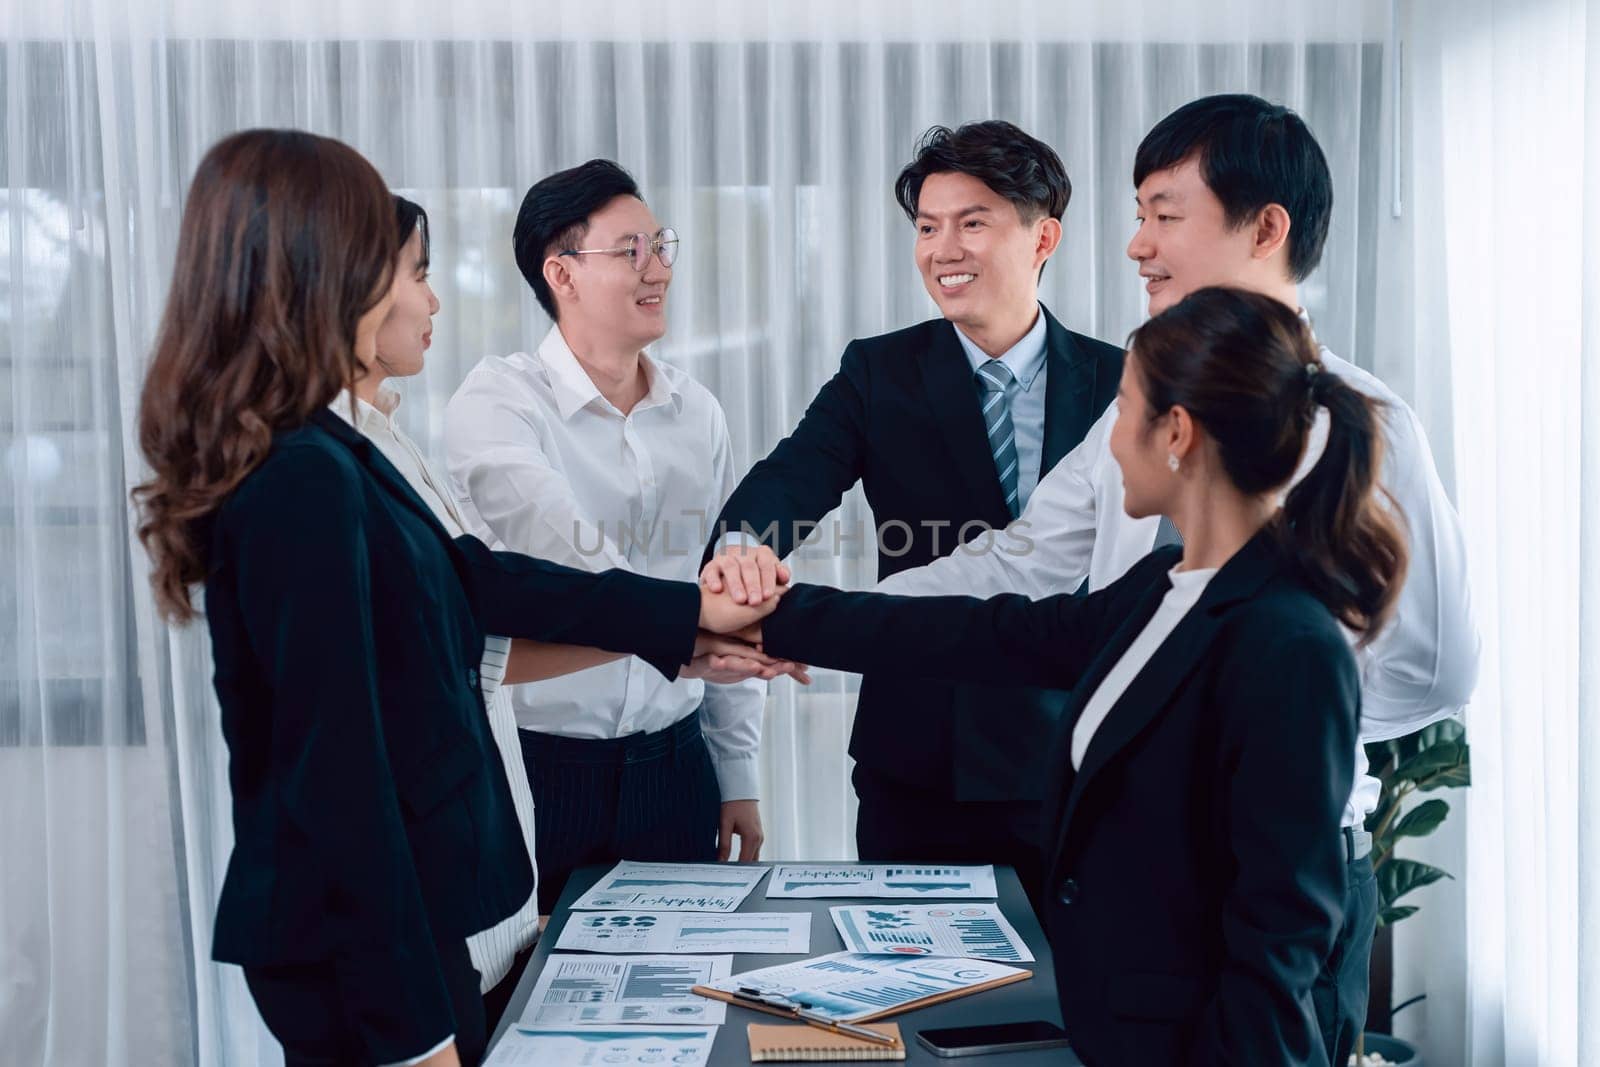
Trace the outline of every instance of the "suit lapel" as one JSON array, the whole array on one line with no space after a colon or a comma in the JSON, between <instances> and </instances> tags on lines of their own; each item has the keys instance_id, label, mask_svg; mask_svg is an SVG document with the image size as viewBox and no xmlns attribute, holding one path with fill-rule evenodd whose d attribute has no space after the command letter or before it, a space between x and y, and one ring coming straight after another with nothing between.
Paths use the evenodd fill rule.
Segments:
<instances>
[{"instance_id":1,"label":"suit lapel","mask_svg":"<svg viewBox=\"0 0 1600 1067\"><path fill-rule=\"evenodd\" d=\"M1143 595L1085 672L1075 689L1076 703L1063 719L1058 738L1060 749L1054 765L1060 768L1056 789L1047 799L1045 824L1055 836L1046 843L1046 860L1053 859L1053 850L1064 837L1065 818L1069 802L1076 794L1080 772L1073 769L1071 761L1071 736L1089 698L1148 623L1171 585L1164 574Z\"/></svg>"},{"instance_id":2,"label":"suit lapel","mask_svg":"<svg viewBox=\"0 0 1600 1067\"><path fill-rule=\"evenodd\" d=\"M439 522L433 511L417 494L408 482L367 438L330 411L320 410L312 414L311 421L350 448L363 465L388 491L421 517L448 547L454 560L454 553L458 551L450 534Z\"/></svg>"},{"instance_id":3,"label":"suit lapel","mask_svg":"<svg viewBox=\"0 0 1600 1067\"><path fill-rule=\"evenodd\" d=\"M1000 527L1011 518L1000 485L979 405L978 390L970 363L952 325L946 321L932 323L933 342L918 364L930 407L947 443L958 475L979 507L983 516Z\"/></svg>"},{"instance_id":4,"label":"suit lapel","mask_svg":"<svg viewBox=\"0 0 1600 1067\"><path fill-rule=\"evenodd\" d=\"M1093 407L1098 363L1079 350L1068 332L1041 303L1041 312L1046 318L1046 409L1040 479L1050 472L1056 463L1081 441L1100 414Z\"/></svg>"},{"instance_id":5,"label":"suit lapel","mask_svg":"<svg viewBox=\"0 0 1600 1067\"><path fill-rule=\"evenodd\" d=\"M1183 618L1114 704L1091 740L1078 771L1071 771L1069 745L1062 795L1049 810L1055 837L1050 843L1049 868L1053 870L1068 842L1073 818L1088 787L1182 693L1186 681L1214 643L1229 605L1250 598L1275 573L1279 561L1273 532L1265 530L1255 536L1218 571L1195 606ZM1066 729L1069 735L1089 699L1147 624L1171 586L1166 580L1156 584L1099 657L1079 688L1080 701Z\"/></svg>"}]
</instances>

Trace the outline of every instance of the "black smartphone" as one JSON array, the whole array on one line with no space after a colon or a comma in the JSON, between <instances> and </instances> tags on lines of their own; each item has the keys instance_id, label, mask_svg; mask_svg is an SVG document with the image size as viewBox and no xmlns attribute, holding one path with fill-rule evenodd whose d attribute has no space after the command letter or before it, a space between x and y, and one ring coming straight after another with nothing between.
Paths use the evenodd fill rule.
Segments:
<instances>
[{"instance_id":1,"label":"black smartphone","mask_svg":"<svg viewBox=\"0 0 1600 1067\"><path fill-rule=\"evenodd\" d=\"M951 1057L1068 1047L1067 1035L1059 1026L1043 1021L1029 1021L1014 1023L924 1030L916 1033L918 1042L937 1056Z\"/></svg>"}]
</instances>

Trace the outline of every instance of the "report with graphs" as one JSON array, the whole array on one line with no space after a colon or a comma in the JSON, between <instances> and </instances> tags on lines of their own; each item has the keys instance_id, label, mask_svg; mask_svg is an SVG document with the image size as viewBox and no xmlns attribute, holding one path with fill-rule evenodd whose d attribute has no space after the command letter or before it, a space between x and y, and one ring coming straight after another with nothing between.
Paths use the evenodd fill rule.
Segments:
<instances>
[{"instance_id":1,"label":"report with graphs","mask_svg":"<svg viewBox=\"0 0 1600 1067\"><path fill-rule=\"evenodd\" d=\"M726 864L680 864L650 863L624 860L620 862L571 906L575 910L639 909L657 911L734 912L767 873L767 867Z\"/></svg>"},{"instance_id":2,"label":"report with graphs","mask_svg":"<svg viewBox=\"0 0 1600 1067\"><path fill-rule=\"evenodd\" d=\"M829 910L847 951L870 954L966 957L1009 963L1034 961L1034 955L995 904L986 903L913 905L834 906Z\"/></svg>"},{"instance_id":3,"label":"report with graphs","mask_svg":"<svg viewBox=\"0 0 1600 1067\"><path fill-rule=\"evenodd\" d=\"M883 865L863 864L775 865L767 891L766 898L902 898L934 900L941 899L993 899L998 896L993 866Z\"/></svg>"},{"instance_id":4,"label":"report with graphs","mask_svg":"<svg viewBox=\"0 0 1600 1067\"><path fill-rule=\"evenodd\" d=\"M555 953L547 959L519 1021L521 1025L558 1024L610 1025L721 1024L725 1017L725 1007L694 995L692 987L724 979L731 974L732 956L685 956L643 955L631 956L577 955Z\"/></svg>"},{"instance_id":5,"label":"report with graphs","mask_svg":"<svg viewBox=\"0 0 1600 1067\"><path fill-rule=\"evenodd\" d=\"M739 995L760 997L782 1004L802 1007L831 1021L866 1021L1030 978L1032 972L989 961L933 957L905 958L840 952L792 963L746 972L695 987L695 992L721 1001L740 1003Z\"/></svg>"}]
</instances>

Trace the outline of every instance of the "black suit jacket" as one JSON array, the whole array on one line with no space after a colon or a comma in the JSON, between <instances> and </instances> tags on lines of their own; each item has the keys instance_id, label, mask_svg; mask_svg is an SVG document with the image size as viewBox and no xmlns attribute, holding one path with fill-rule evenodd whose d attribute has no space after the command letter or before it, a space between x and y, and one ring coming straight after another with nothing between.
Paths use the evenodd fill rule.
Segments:
<instances>
[{"instance_id":1,"label":"black suit jacket","mask_svg":"<svg viewBox=\"0 0 1600 1067\"><path fill-rule=\"evenodd\" d=\"M1360 683L1353 654L1333 617L1295 577L1269 534L1263 533L1227 563L1099 725L1076 773L1069 761L1071 729L1086 702L1155 612L1181 549L1159 549L1111 586L1089 597L904 598L800 586L790 592L763 626L767 651L776 655L854 671L893 661L903 670L973 680L1012 678L1042 685L1075 686L1079 698L1063 722L1050 762L1051 784L1043 816L1048 875L1044 917L1054 953L1062 1010L1074 1048L1088 1064L1327 1064L1311 1000L1311 987L1342 920L1344 870L1338 832L1353 773ZM1004 713L996 711L991 728L1005 729Z\"/></svg>"},{"instance_id":2,"label":"black suit jacket","mask_svg":"<svg viewBox=\"0 0 1600 1067\"><path fill-rule=\"evenodd\" d=\"M938 319L848 345L837 374L819 391L796 429L746 475L722 509L715 531L750 529L760 537L775 525L773 548L783 557L807 531L803 523L821 521L859 479L882 536L878 558L879 578L926 564L955 550L962 527L971 521L1001 530L1010 520L986 434L971 365L950 322ZM1067 701L1067 693L1017 685L976 687L923 678L887 678L873 671L862 682L850 753L858 763L886 776L946 793L959 800L1038 800L1042 794L1044 744ZM1041 477L1079 442L1115 395L1121 372L1122 350L1066 329L1042 306L1046 322L1046 417ZM984 730L981 723L998 709L1005 709L1009 731ZM967 540L983 536L979 526L969 529Z\"/></svg>"},{"instance_id":3,"label":"black suit jacket","mask_svg":"<svg viewBox=\"0 0 1600 1067\"><path fill-rule=\"evenodd\" d=\"M478 677L485 631L601 647L642 655L670 678L691 655L699 604L695 587L616 572L588 574L488 548L469 536L453 541L401 476L364 437L326 410L304 426L276 434L269 456L229 495L212 522L205 604L214 651L216 687L229 751L235 842L218 906L214 958L249 966L327 961L337 970L345 1013L374 1063L416 1056L455 1027L434 945L489 927L526 902L533 881L502 764L488 728Z\"/></svg>"}]
</instances>

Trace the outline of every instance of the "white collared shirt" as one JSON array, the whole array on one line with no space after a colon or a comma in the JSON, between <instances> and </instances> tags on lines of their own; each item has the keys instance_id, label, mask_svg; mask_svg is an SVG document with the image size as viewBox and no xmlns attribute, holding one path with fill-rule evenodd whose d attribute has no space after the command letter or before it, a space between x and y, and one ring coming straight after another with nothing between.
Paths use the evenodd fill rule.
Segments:
<instances>
[{"instance_id":1,"label":"white collared shirt","mask_svg":"<svg viewBox=\"0 0 1600 1067\"><path fill-rule=\"evenodd\" d=\"M365 436L402 475L452 538L467 532L457 509L452 505L445 481L432 470L415 444L398 428L393 417L401 398L393 389L379 388L374 405L357 398L354 428ZM508 780L518 823L531 866L535 855L534 807L508 690L502 687L511 642L503 636L487 635L479 675L489 725ZM534 942L538 935L537 895L535 891L517 912L494 926L469 937L467 943L473 965L480 973L482 991L487 992L509 972L517 953ZM351 422L351 395L345 391L329 407L346 422Z\"/></svg>"},{"instance_id":2,"label":"white collared shirt","mask_svg":"<svg viewBox=\"0 0 1600 1067\"><path fill-rule=\"evenodd\" d=\"M621 568L660 578L696 582L709 527L736 483L732 451L723 410L710 392L681 371L642 354L649 392L626 416L602 396L557 328L553 326L535 353L485 358L468 375L447 406L445 426L447 465L457 503L467 521L516 551L587 571ZM722 687L687 678L672 682L631 656L569 676L513 687L513 701L521 728L574 738L611 738L666 729L704 705L703 728L725 802L758 796L757 755L766 685L758 680Z\"/></svg>"},{"instance_id":3,"label":"white collared shirt","mask_svg":"<svg viewBox=\"0 0 1600 1067\"><path fill-rule=\"evenodd\" d=\"M1070 754L1073 770L1081 770L1084 756L1093 737L1111 710L1182 620L1197 603L1219 568L1212 568L1183 571L1176 566L1167 572L1171 586L1146 625L1098 685L1074 724Z\"/></svg>"},{"instance_id":4,"label":"white collared shirt","mask_svg":"<svg viewBox=\"0 0 1600 1067\"><path fill-rule=\"evenodd\" d=\"M1471 614L1464 543L1459 519L1440 482L1426 438L1414 411L1377 378L1321 348L1323 366L1362 392L1389 404L1382 421L1386 445L1381 482L1404 513L1410 550L1409 567L1392 623L1358 654L1363 680L1360 736L1363 743L1401 737L1458 712L1469 699L1477 680L1479 639ZM1038 599L1079 589L1086 577L1091 591L1107 586L1153 549L1158 518L1131 519L1124 510L1121 472L1109 449L1117 405L1112 403L1080 442L1040 483L1024 512L981 553L959 550L924 567L903 571L877 584L876 591L905 595L961 594L982 597L1019 592ZM1376 805L1381 783L1368 775L1365 752L1358 748L1355 780L1343 824L1357 826ZM1321 455L1327 437L1327 413L1319 410L1305 456L1292 481L1297 483Z\"/></svg>"},{"instance_id":5,"label":"white collared shirt","mask_svg":"<svg viewBox=\"0 0 1600 1067\"><path fill-rule=\"evenodd\" d=\"M1018 462L1018 487L1019 511L1025 508L1038 482L1042 464L1046 413L1046 389L1047 377L1046 342L1047 324L1042 310L1038 310L1032 327L1015 345L997 357L990 357L957 326L956 334L974 372L993 358L1005 365L1015 380L1014 385L1008 389ZM974 379L974 398L978 397L978 385Z\"/></svg>"}]
</instances>

